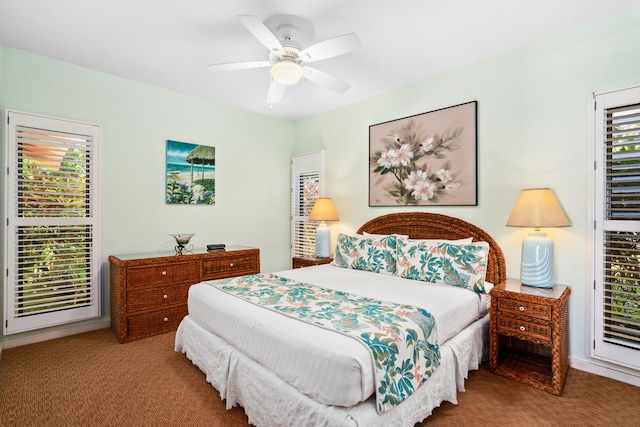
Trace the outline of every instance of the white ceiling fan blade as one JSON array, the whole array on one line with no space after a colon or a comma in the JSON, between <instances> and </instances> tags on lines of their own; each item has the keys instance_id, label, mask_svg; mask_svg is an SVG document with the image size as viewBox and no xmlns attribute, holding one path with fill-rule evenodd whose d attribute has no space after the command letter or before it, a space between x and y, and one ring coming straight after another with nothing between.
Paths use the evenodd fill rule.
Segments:
<instances>
[{"instance_id":1,"label":"white ceiling fan blade","mask_svg":"<svg viewBox=\"0 0 640 427\"><path fill-rule=\"evenodd\" d=\"M286 86L279 83L274 79L271 83L268 93L267 98L267 103L270 104L278 103L281 99L286 89Z\"/></svg>"},{"instance_id":2,"label":"white ceiling fan blade","mask_svg":"<svg viewBox=\"0 0 640 427\"><path fill-rule=\"evenodd\" d=\"M237 17L241 22L254 36L259 41L271 51L278 51L283 47L277 38L257 17L250 15L241 15Z\"/></svg>"},{"instance_id":3,"label":"white ceiling fan blade","mask_svg":"<svg viewBox=\"0 0 640 427\"><path fill-rule=\"evenodd\" d=\"M212 71L226 71L237 70L258 68L267 67L273 65L268 61L249 61L247 62L237 62L217 64L208 65L206 66L207 70Z\"/></svg>"},{"instance_id":4,"label":"white ceiling fan blade","mask_svg":"<svg viewBox=\"0 0 640 427\"><path fill-rule=\"evenodd\" d=\"M308 80L321 86L341 94L345 93L351 86L347 83L336 77L330 74L320 70L311 67L305 66L304 69L304 77L308 79Z\"/></svg>"},{"instance_id":5,"label":"white ceiling fan blade","mask_svg":"<svg viewBox=\"0 0 640 427\"><path fill-rule=\"evenodd\" d=\"M353 51L361 47L361 41L355 33L349 33L343 35L328 39L308 47L300 52L300 57L306 62L315 61L337 56Z\"/></svg>"}]
</instances>

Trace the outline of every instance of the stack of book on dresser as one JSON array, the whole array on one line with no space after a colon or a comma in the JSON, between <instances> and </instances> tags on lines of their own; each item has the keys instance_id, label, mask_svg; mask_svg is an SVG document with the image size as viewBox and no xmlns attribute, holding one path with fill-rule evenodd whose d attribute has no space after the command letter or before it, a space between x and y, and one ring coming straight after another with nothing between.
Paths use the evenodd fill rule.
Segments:
<instances>
[{"instance_id":1,"label":"stack of book on dresser","mask_svg":"<svg viewBox=\"0 0 640 427\"><path fill-rule=\"evenodd\" d=\"M208 244L207 247L207 251L210 252L221 251L225 251L225 244L220 244L222 243L218 244Z\"/></svg>"}]
</instances>

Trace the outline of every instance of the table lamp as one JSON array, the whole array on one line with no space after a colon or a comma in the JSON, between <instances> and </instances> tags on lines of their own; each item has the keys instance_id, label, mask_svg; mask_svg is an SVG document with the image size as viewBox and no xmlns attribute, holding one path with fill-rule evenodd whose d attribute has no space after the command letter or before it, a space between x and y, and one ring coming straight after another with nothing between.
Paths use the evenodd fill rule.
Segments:
<instances>
[{"instance_id":1,"label":"table lamp","mask_svg":"<svg viewBox=\"0 0 640 427\"><path fill-rule=\"evenodd\" d=\"M331 199L329 198L317 198L308 219L310 221L322 221L316 228L316 258L329 258L330 254L330 231L325 222L326 221L335 221L339 220L337 213Z\"/></svg>"},{"instance_id":2,"label":"table lamp","mask_svg":"<svg viewBox=\"0 0 640 427\"><path fill-rule=\"evenodd\" d=\"M564 227L571 226L570 222L550 188L535 188L533 189L524 189L519 197L506 225L514 227L531 227L535 229L522 241L521 270L521 283L525 285L544 288L551 288L554 283L554 242L539 228L558 227Z\"/></svg>"}]
</instances>

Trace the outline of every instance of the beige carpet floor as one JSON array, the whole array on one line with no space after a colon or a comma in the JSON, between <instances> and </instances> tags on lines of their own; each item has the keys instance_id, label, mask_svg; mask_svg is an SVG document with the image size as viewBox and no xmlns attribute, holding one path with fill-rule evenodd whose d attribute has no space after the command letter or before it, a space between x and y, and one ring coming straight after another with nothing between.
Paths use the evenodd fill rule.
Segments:
<instances>
[{"instance_id":1,"label":"beige carpet floor","mask_svg":"<svg viewBox=\"0 0 640 427\"><path fill-rule=\"evenodd\" d=\"M182 354L173 352L174 332L126 344L119 344L109 329L105 329L26 346L5 349L0 360L0 426L214 426L247 426L247 419L241 407L227 410L217 391L206 382L203 374ZM421 426L640 426L640 388L571 369L563 395L559 397L494 375L483 365L480 370L472 372L466 384L467 391L458 394L459 405L444 403Z\"/></svg>"}]
</instances>

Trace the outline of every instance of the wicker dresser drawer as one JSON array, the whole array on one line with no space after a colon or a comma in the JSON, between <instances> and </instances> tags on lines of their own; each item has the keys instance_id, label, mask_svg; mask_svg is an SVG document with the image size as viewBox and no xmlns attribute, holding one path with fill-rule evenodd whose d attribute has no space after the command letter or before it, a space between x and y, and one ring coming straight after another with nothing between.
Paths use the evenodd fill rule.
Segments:
<instances>
[{"instance_id":1,"label":"wicker dresser drawer","mask_svg":"<svg viewBox=\"0 0 640 427\"><path fill-rule=\"evenodd\" d=\"M185 262L176 262L167 264L137 267L130 268L128 274L127 287L147 286L155 284L167 284L174 283L178 281L195 282L199 279L199 263L196 261L189 261Z\"/></svg>"},{"instance_id":2,"label":"wicker dresser drawer","mask_svg":"<svg viewBox=\"0 0 640 427\"><path fill-rule=\"evenodd\" d=\"M260 271L260 254L258 249L239 246L232 246L221 252L208 252L204 249L195 250L187 254L177 255L173 252L141 255L110 256L111 327L118 340L123 343L175 330L188 311L187 306L188 291L191 285L207 280L257 273Z\"/></svg>"},{"instance_id":3,"label":"wicker dresser drawer","mask_svg":"<svg viewBox=\"0 0 640 427\"><path fill-rule=\"evenodd\" d=\"M536 304L531 302L525 302L507 298L500 298L498 301L498 310L508 313L513 313L525 316L532 317L544 320L551 320L551 307L547 305Z\"/></svg>"},{"instance_id":4,"label":"wicker dresser drawer","mask_svg":"<svg viewBox=\"0 0 640 427\"><path fill-rule=\"evenodd\" d=\"M162 286L156 286L144 288L138 288L127 291L127 310L131 313L161 308L169 306L185 304L187 300L188 292L189 287L177 285L166 285Z\"/></svg>"},{"instance_id":5,"label":"wicker dresser drawer","mask_svg":"<svg viewBox=\"0 0 640 427\"><path fill-rule=\"evenodd\" d=\"M202 265L202 276L203 280L211 280L239 276L244 275L255 274L259 272L259 268L257 268L256 259L259 255L255 252L251 251L234 253L230 252L215 258L203 260Z\"/></svg>"},{"instance_id":6,"label":"wicker dresser drawer","mask_svg":"<svg viewBox=\"0 0 640 427\"><path fill-rule=\"evenodd\" d=\"M189 313L185 304L180 306L137 315L133 315L128 318L128 325L129 339L133 340L172 331L176 329L181 321Z\"/></svg>"},{"instance_id":7,"label":"wicker dresser drawer","mask_svg":"<svg viewBox=\"0 0 640 427\"><path fill-rule=\"evenodd\" d=\"M510 316L500 316L498 319L498 333L502 333L506 335L511 335L521 339L526 339L530 338L543 340L548 343L551 341L552 327L548 324L540 324L509 317Z\"/></svg>"}]
</instances>

